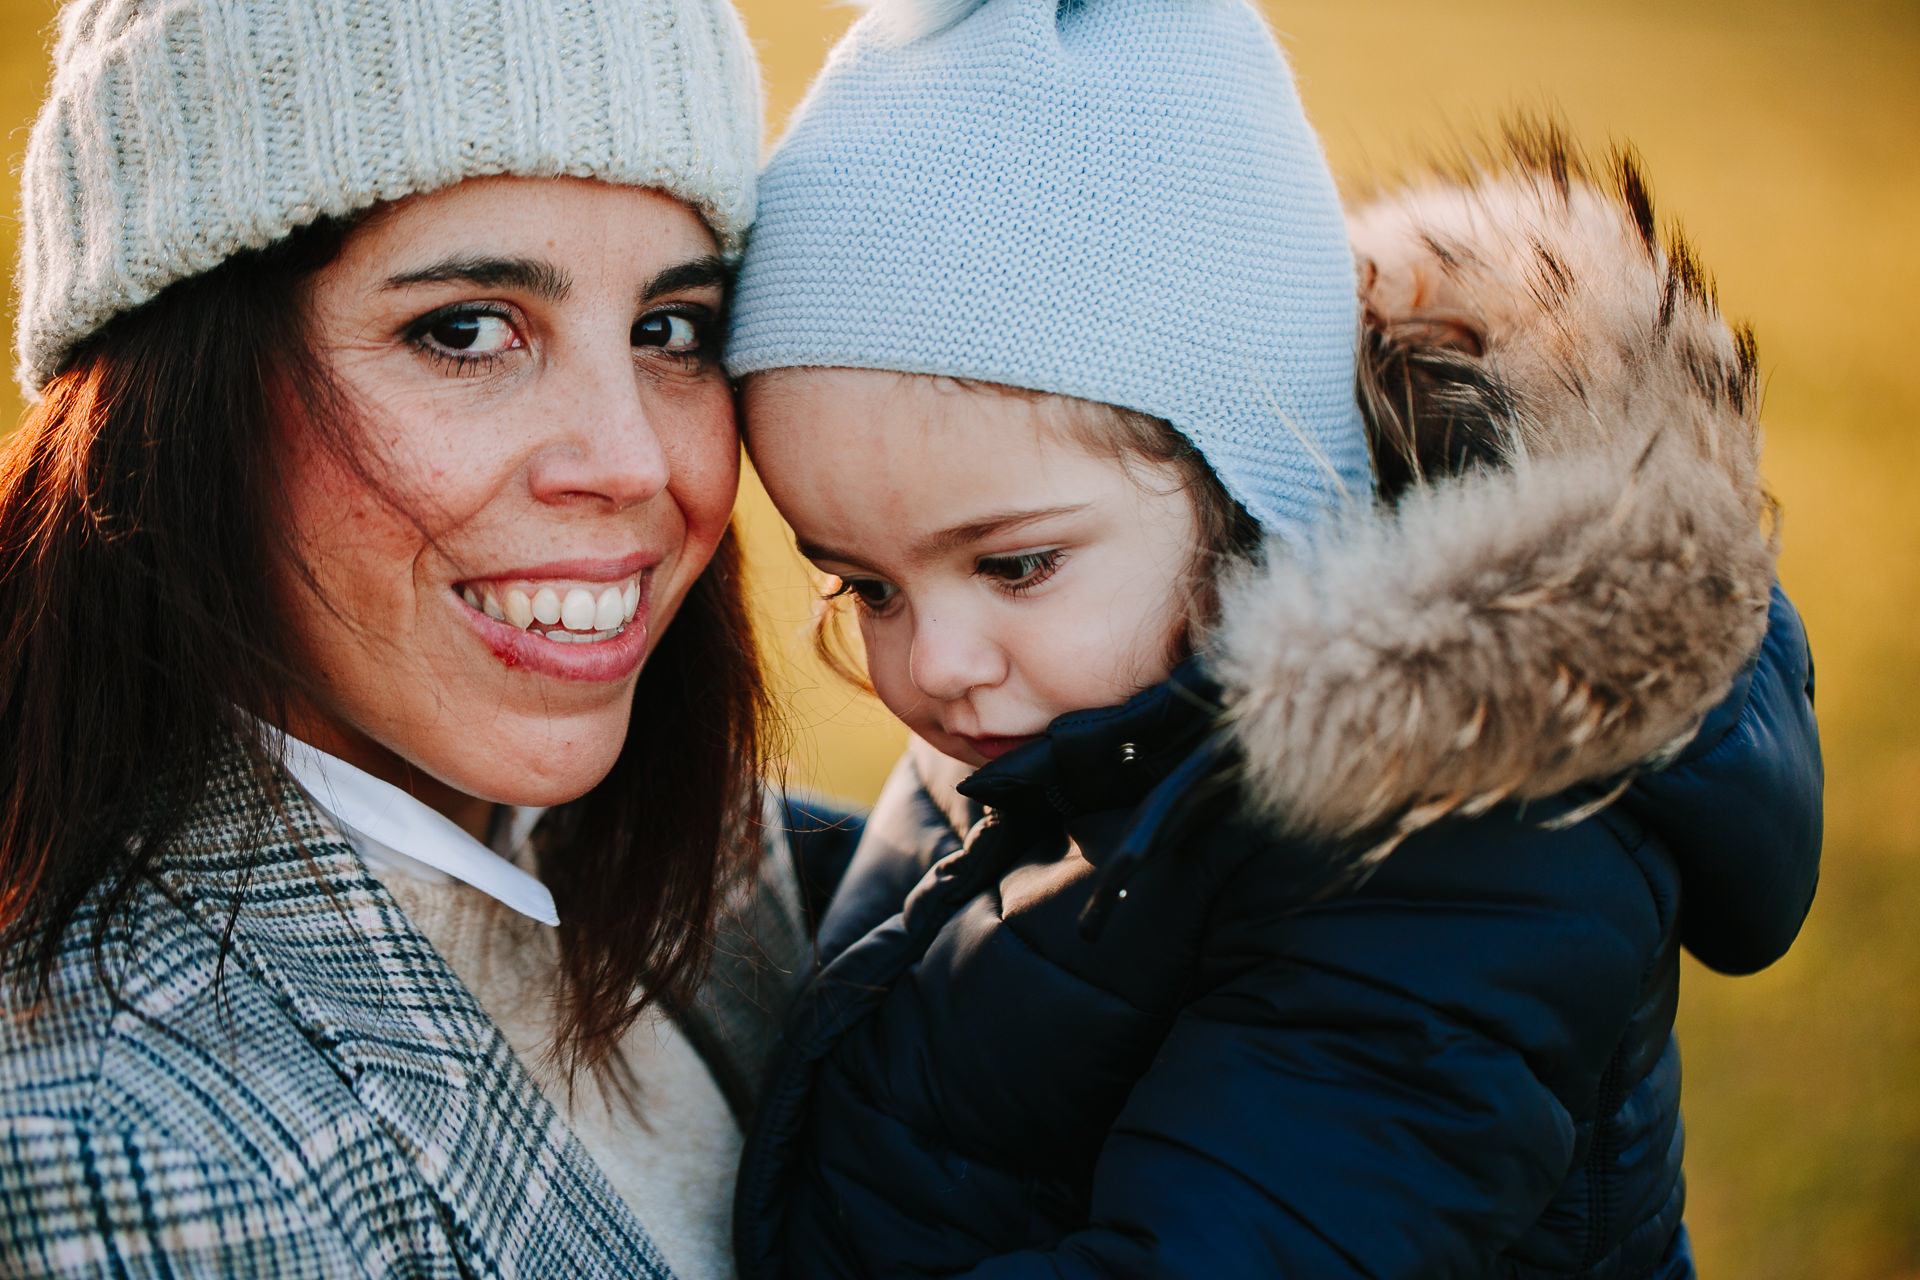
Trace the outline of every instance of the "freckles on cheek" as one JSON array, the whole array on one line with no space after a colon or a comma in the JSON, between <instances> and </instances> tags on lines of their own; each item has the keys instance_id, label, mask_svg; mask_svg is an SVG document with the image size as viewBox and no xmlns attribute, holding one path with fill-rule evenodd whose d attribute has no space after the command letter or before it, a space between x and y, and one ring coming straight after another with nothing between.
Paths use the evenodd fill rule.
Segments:
<instances>
[{"instance_id":1,"label":"freckles on cheek","mask_svg":"<svg viewBox=\"0 0 1920 1280\"><path fill-rule=\"evenodd\" d=\"M723 528L732 513L738 495L739 473L737 466L715 467L698 487L687 507L689 524L695 527Z\"/></svg>"},{"instance_id":2,"label":"freckles on cheek","mask_svg":"<svg viewBox=\"0 0 1920 1280\"><path fill-rule=\"evenodd\" d=\"M287 457L286 488L292 549L305 573L291 574L281 590L293 588L300 599L316 590L341 607L387 598L380 615L389 615L395 602L390 593L410 579L415 559L426 542L411 517L376 489L354 464L342 459L322 443L310 440L290 440Z\"/></svg>"},{"instance_id":3,"label":"freckles on cheek","mask_svg":"<svg viewBox=\"0 0 1920 1280\"><path fill-rule=\"evenodd\" d=\"M341 532L366 521L364 482L309 429L294 428L283 433L283 468L291 529L297 547L311 559L315 551L335 541Z\"/></svg>"},{"instance_id":4,"label":"freckles on cheek","mask_svg":"<svg viewBox=\"0 0 1920 1280\"><path fill-rule=\"evenodd\" d=\"M740 455L730 416L725 419L725 430L713 434L701 447L677 450L669 455L670 474L674 476L672 486L686 521L689 542L710 547L718 542L732 514L737 497L740 475Z\"/></svg>"}]
</instances>

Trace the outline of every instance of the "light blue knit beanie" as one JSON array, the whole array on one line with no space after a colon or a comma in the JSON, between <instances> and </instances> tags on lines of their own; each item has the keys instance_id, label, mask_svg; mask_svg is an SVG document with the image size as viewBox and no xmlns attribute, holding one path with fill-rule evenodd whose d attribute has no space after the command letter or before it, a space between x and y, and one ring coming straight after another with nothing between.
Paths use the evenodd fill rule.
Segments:
<instances>
[{"instance_id":1,"label":"light blue knit beanie","mask_svg":"<svg viewBox=\"0 0 1920 1280\"><path fill-rule=\"evenodd\" d=\"M761 202L735 298L727 367L736 375L787 367L851 367L958 376L1109 403L1165 419L1196 445L1231 494L1270 531L1300 534L1335 507L1369 495L1372 478L1353 387L1357 305L1353 262L1332 178L1275 39L1247 0L881 0L836 47L761 177Z\"/></svg>"}]
</instances>

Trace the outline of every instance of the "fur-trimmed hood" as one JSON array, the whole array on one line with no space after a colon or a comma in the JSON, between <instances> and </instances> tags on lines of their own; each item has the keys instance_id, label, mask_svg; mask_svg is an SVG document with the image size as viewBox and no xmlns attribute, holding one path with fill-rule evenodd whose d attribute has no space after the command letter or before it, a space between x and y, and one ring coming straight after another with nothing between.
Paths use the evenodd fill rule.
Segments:
<instances>
[{"instance_id":1,"label":"fur-trimmed hood","mask_svg":"<svg viewBox=\"0 0 1920 1280\"><path fill-rule=\"evenodd\" d=\"M1499 160L1466 165L1361 206L1350 217L1365 311L1360 381L1379 486L1378 502L1338 519L1309 545L1270 545L1263 565L1226 583L1213 667L1223 682L1252 803L1293 833L1362 843L1379 857L1408 833L1450 813L1475 814L1502 800L1543 797L1592 780L1625 777L1681 748L1727 690L1765 633L1776 546L1771 503L1759 477L1758 391L1753 339L1723 322L1707 279L1677 233L1659 235L1648 190L1630 154L1593 173L1552 130L1510 133Z\"/></svg>"}]
</instances>

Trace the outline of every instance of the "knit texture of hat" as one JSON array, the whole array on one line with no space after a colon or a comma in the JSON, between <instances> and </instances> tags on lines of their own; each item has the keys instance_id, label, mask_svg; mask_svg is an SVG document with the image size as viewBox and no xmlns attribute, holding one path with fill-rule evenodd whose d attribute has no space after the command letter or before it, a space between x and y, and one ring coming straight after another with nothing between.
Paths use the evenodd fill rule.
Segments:
<instances>
[{"instance_id":1,"label":"knit texture of hat","mask_svg":"<svg viewBox=\"0 0 1920 1280\"><path fill-rule=\"evenodd\" d=\"M1357 310L1354 266L1334 184L1274 36L1246 0L882 0L839 43L761 176L761 206L734 301L728 368L737 375L784 367L851 367L958 376L1114 404L1167 420L1197 446L1230 493L1270 530L1297 531L1371 490L1370 469L1353 387Z\"/></svg>"},{"instance_id":2,"label":"knit texture of hat","mask_svg":"<svg viewBox=\"0 0 1920 1280\"><path fill-rule=\"evenodd\" d=\"M728 251L752 219L761 116L757 63L730 0L74 0L61 14L51 89L32 131L23 169L16 350L20 383L33 397L77 345L115 316L242 250L266 246L304 224L482 175L573 176L662 189L696 208Z\"/></svg>"}]
</instances>

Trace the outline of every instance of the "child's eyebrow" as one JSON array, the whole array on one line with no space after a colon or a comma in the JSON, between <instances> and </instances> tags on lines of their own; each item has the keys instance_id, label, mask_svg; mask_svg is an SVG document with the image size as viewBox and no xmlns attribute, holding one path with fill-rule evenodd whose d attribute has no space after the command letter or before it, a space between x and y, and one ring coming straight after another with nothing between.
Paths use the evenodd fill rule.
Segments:
<instances>
[{"instance_id":1,"label":"child's eyebrow","mask_svg":"<svg viewBox=\"0 0 1920 1280\"><path fill-rule=\"evenodd\" d=\"M997 513L931 533L910 547L910 556L917 560L931 559L982 539L1012 531L1033 523L1082 511L1089 504L1079 503L1040 509L1029 509ZM862 559L821 545L800 541L797 545L801 554L809 560L857 564Z\"/></svg>"},{"instance_id":2,"label":"child's eyebrow","mask_svg":"<svg viewBox=\"0 0 1920 1280\"><path fill-rule=\"evenodd\" d=\"M1030 524L1084 510L1087 504L1081 503L1040 509L1022 510L998 513L930 534L914 546L913 550L917 558L931 558L986 538L1009 532Z\"/></svg>"}]
</instances>

